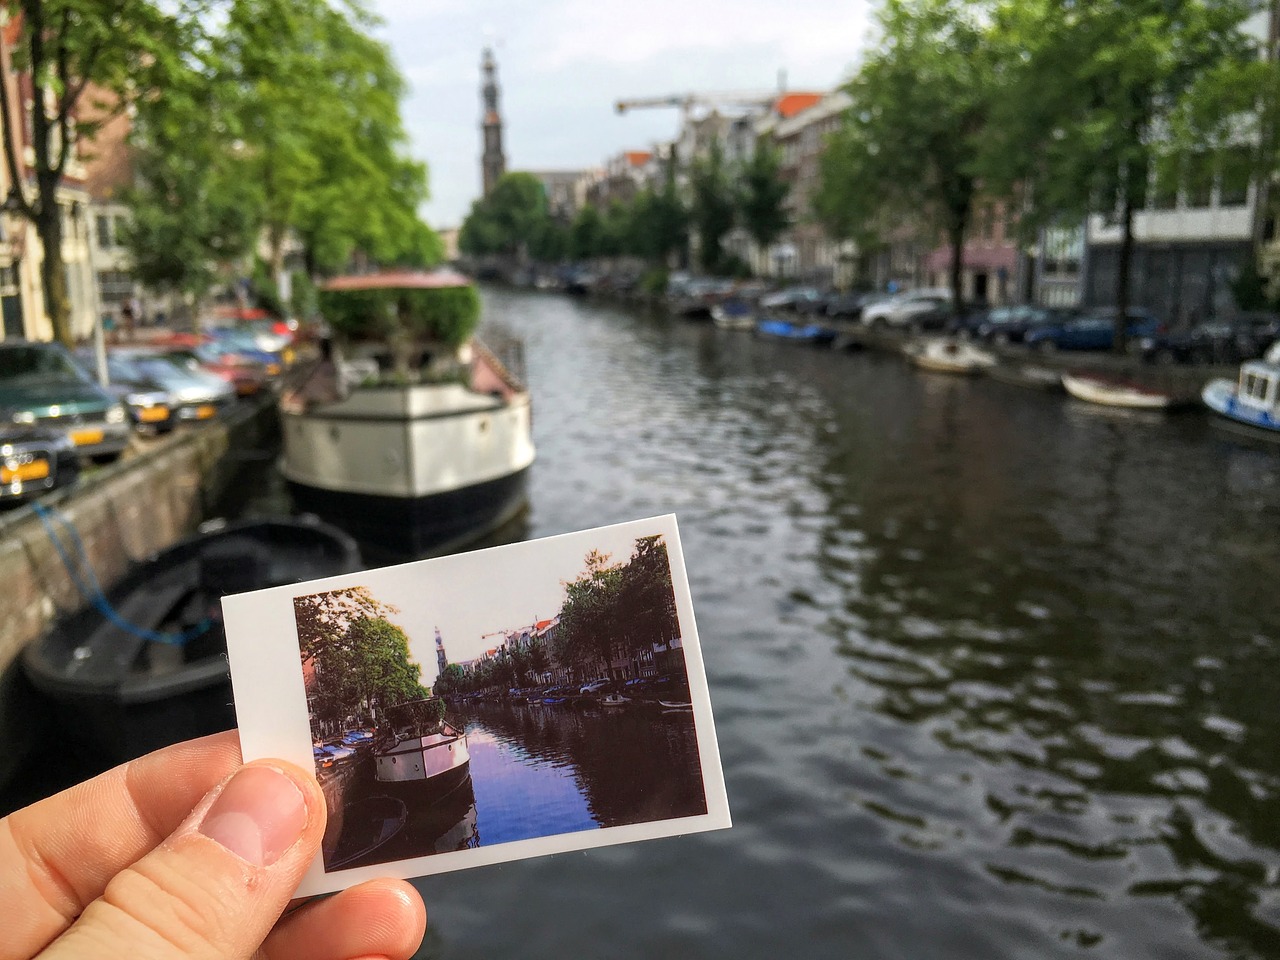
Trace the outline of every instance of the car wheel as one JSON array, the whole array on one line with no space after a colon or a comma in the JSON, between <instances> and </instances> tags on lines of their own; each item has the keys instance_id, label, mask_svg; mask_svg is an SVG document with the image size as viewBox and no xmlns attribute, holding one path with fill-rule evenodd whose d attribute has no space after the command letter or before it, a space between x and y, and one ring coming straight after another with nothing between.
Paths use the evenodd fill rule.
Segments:
<instances>
[{"instance_id":1,"label":"car wheel","mask_svg":"<svg viewBox=\"0 0 1280 960\"><path fill-rule=\"evenodd\" d=\"M1046 338L1035 343L1035 349L1042 354L1052 354L1057 352L1058 348L1056 341Z\"/></svg>"}]
</instances>

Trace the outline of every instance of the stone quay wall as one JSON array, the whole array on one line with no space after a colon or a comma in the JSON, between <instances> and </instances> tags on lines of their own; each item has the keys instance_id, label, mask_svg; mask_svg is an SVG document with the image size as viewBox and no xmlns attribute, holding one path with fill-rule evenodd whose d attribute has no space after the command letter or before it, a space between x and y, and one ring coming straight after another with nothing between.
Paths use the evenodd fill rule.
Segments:
<instances>
[{"instance_id":1,"label":"stone quay wall","mask_svg":"<svg viewBox=\"0 0 1280 960\"><path fill-rule=\"evenodd\" d=\"M102 589L106 591L133 566L192 532L237 479L242 462L237 452L261 446L278 427L274 397L235 409L227 419L180 431L142 452L90 473L70 488L49 494L39 502L55 509L74 526ZM26 685L19 679L21 651L56 620L86 605L36 513L28 505L0 515L0 681L0 738L11 732L20 737L27 708ZM55 520L54 526L69 554L76 559L65 532ZM6 761L0 757L0 783L4 780Z\"/></svg>"}]
</instances>

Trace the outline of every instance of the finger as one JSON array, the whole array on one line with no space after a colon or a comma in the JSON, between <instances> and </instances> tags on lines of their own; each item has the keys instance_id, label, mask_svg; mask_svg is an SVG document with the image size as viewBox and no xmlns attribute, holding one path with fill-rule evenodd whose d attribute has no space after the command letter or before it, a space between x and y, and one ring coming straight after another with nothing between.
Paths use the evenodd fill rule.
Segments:
<instances>
[{"instance_id":1,"label":"finger","mask_svg":"<svg viewBox=\"0 0 1280 960\"><path fill-rule=\"evenodd\" d=\"M155 847L185 819L203 796L241 764L236 733L231 731L163 749L131 762L0 820L0 912L5 933L0 939L0 960L28 959L62 933L89 903L101 895L111 877Z\"/></svg>"},{"instance_id":2,"label":"finger","mask_svg":"<svg viewBox=\"0 0 1280 960\"><path fill-rule=\"evenodd\" d=\"M77 922L42 955L48 959L95 957L104 960L233 960L252 956L276 922L318 850L326 821L323 794L312 775L281 761L260 761L244 766L203 800L192 814L168 839L108 882L102 896L89 905Z\"/></svg>"},{"instance_id":3,"label":"finger","mask_svg":"<svg viewBox=\"0 0 1280 960\"><path fill-rule=\"evenodd\" d=\"M413 887L402 881L385 879L369 881L308 905L289 915L270 935L262 950L266 960L350 960L357 957L375 956L399 960L408 960L420 946L426 929L426 911L420 896Z\"/></svg>"}]
</instances>

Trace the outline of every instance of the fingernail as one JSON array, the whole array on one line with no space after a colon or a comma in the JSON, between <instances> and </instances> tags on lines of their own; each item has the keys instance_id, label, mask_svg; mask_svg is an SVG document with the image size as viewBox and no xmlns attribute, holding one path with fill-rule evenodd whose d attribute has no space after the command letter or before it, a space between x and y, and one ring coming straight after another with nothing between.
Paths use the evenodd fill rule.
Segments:
<instances>
[{"instance_id":1,"label":"fingernail","mask_svg":"<svg viewBox=\"0 0 1280 960\"><path fill-rule=\"evenodd\" d=\"M251 865L261 868L273 864L298 840L307 823L307 811L304 797L296 784L279 770L264 766L242 767L226 785L204 818L199 831Z\"/></svg>"}]
</instances>

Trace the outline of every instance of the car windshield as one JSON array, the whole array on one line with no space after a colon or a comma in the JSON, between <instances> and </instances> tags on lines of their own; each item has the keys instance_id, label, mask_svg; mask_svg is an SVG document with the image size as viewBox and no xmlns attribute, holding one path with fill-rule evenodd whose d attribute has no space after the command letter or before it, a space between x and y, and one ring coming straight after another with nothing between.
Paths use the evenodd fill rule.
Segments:
<instances>
[{"instance_id":1,"label":"car windshield","mask_svg":"<svg viewBox=\"0 0 1280 960\"><path fill-rule=\"evenodd\" d=\"M11 384L57 382L64 381L85 382L87 378L64 352L54 347L33 345L10 347L0 350L0 381Z\"/></svg>"}]
</instances>

